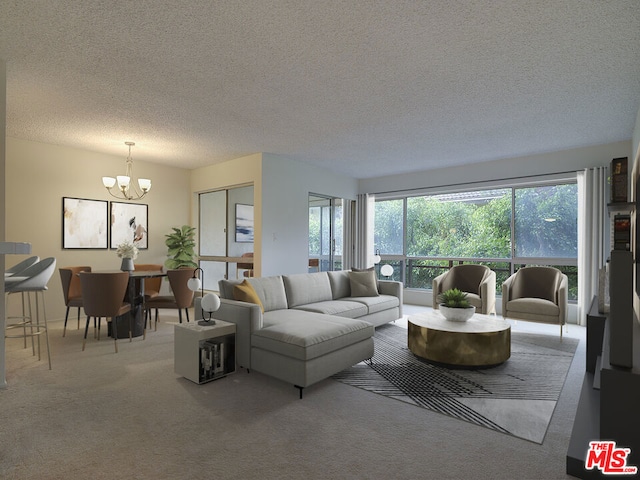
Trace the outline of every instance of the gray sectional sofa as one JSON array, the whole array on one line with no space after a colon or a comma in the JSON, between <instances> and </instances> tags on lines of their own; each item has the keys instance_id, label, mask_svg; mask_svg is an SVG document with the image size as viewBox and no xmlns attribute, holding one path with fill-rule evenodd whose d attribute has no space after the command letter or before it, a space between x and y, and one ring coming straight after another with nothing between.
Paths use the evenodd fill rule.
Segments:
<instances>
[{"instance_id":1,"label":"gray sectional sofa","mask_svg":"<svg viewBox=\"0 0 640 480\"><path fill-rule=\"evenodd\" d=\"M236 357L237 365L278 378L299 388L301 398L303 388L322 380L350 366L372 357L374 327L402 318L402 300L403 288L401 282L377 281L371 271L372 288L369 277L361 272L335 271L247 279L263 305L235 300L238 290L233 288L242 282L223 280L219 282L221 305L214 318L236 323ZM200 305L196 304L196 316L201 316Z\"/></svg>"}]
</instances>

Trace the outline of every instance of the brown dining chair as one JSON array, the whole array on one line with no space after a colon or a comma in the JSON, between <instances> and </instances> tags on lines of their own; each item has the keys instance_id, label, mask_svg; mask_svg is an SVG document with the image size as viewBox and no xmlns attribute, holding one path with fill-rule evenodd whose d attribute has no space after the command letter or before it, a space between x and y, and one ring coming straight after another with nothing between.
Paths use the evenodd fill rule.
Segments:
<instances>
[{"instance_id":1,"label":"brown dining chair","mask_svg":"<svg viewBox=\"0 0 640 480\"><path fill-rule=\"evenodd\" d=\"M116 317L131 313L131 304L124 301L129 281L129 272L80 272L80 277L83 295L83 305L87 318L82 349L84 351L91 316L98 319L98 333L100 329L100 321L102 317L107 317L107 322L111 321L111 328L114 341L115 352L118 354ZM129 315L129 337L132 342L132 322L131 315Z\"/></svg>"},{"instance_id":2,"label":"brown dining chair","mask_svg":"<svg viewBox=\"0 0 640 480\"><path fill-rule=\"evenodd\" d=\"M240 270L244 270L243 273L243 277L254 277L254 267L253 263L238 262L237 265L236 275L238 278ZM253 252L242 253L241 257L249 259L249 258L253 259Z\"/></svg>"},{"instance_id":3,"label":"brown dining chair","mask_svg":"<svg viewBox=\"0 0 640 480\"><path fill-rule=\"evenodd\" d=\"M67 324L70 308L77 307L77 329L79 329L80 323L80 311L83 306L82 295L82 290L79 273L84 271L91 272L91 266L75 266L73 267L63 267L59 269L64 299L66 307L66 311L63 332L63 337L65 337L66 333Z\"/></svg>"},{"instance_id":4,"label":"brown dining chair","mask_svg":"<svg viewBox=\"0 0 640 480\"><path fill-rule=\"evenodd\" d=\"M159 295L162 284L162 277L155 277L151 278L146 278L144 284L145 288L144 293L146 299L152 298ZM163 271L163 264L135 264L133 268L137 271Z\"/></svg>"},{"instance_id":5,"label":"brown dining chair","mask_svg":"<svg viewBox=\"0 0 640 480\"><path fill-rule=\"evenodd\" d=\"M162 277L144 278L144 291L145 311L143 312L145 316L145 323L150 315L150 311L145 304L151 299L159 295L162 284ZM135 264L133 268L137 271L163 271L163 264ZM137 286L135 290L140 290ZM142 281L141 279L136 281Z\"/></svg>"},{"instance_id":6,"label":"brown dining chair","mask_svg":"<svg viewBox=\"0 0 640 480\"><path fill-rule=\"evenodd\" d=\"M146 304L147 310L155 309L155 327L157 330L158 314L158 309L177 309L179 316L179 322L182 323L182 310L185 310L187 323L189 320L189 314L188 309L193 304L194 292L189 289L187 285L188 280L194 276L194 268L181 268L167 271L167 275L173 295L167 296L157 296L150 299Z\"/></svg>"}]
</instances>

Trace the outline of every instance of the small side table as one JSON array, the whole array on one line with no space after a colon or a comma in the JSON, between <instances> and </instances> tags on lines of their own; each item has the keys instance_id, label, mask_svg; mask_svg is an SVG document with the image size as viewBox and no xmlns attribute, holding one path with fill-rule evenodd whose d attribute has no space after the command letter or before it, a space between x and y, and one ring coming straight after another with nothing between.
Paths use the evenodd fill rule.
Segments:
<instances>
[{"instance_id":1,"label":"small side table","mask_svg":"<svg viewBox=\"0 0 640 480\"><path fill-rule=\"evenodd\" d=\"M225 376L234 372L236 368L235 351L235 344L236 324L219 320L215 320L215 324L210 326L201 326L196 323L190 323L176 324L174 332L174 372L197 384L205 383Z\"/></svg>"}]
</instances>

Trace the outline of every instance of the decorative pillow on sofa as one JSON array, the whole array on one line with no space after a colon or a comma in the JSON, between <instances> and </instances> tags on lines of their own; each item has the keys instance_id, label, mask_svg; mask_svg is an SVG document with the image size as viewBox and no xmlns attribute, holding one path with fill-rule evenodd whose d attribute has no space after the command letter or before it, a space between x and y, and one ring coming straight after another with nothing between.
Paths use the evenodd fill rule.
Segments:
<instances>
[{"instance_id":1,"label":"decorative pillow on sofa","mask_svg":"<svg viewBox=\"0 0 640 480\"><path fill-rule=\"evenodd\" d=\"M373 270L356 272L354 271L349 272L350 285L351 289L351 297L368 297L379 296L375 273Z\"/></svg>"},{"instance_id":2,"label":"decorative pillow on sofa","mask_svg":"<svg viewBox=\"0 0 640 480\"><path fill-rule=\"evenodd\" d=\"M376 288L378 288L378 280L377 276L375 272L375 266L373 266L365 269L353 268L352 267L351 271L356 272L367 272L371 271L374 272L374 276L376 284Z\"/></svg>"},{"instance_id":3,"label":"decorative pillow on sofa","mask_svg":"<svg viewBox=\"0 0 640 480\"><path fill-rule=\"evenodd\" d=\"M233 291L233 296L235 300L251 303L259 305L262 312L264 313L264 308L260 299L258 295L252 285L245 279L241 284L234 286Z\"/></svg>"}]
</instances>

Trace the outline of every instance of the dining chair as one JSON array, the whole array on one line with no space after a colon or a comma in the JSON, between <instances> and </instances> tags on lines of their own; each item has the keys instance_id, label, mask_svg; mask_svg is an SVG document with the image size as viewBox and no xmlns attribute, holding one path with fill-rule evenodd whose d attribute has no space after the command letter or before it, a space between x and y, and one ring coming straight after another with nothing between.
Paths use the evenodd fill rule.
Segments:
<instances>
[{"instance_id":1,"label":"dining chair","mask_svg":"<svg viewBox=\"0 0 640 480\"><path fill-rule=\"evenodd\" d=\"M81 272L91 272L91 266L74 266L72 267L63 267L59 269L62 287L63 295L66 307L66 311L63 332L63 337L65 337L66 333L67 324L70 308L77 307L77 330L80 326L80 318L81 308L83 307L82 290L79 274Z\"/></svg>"},{"instance_id":2,"label":"dining chair","mask_svg":"<svg viewBox=\"0 0 640 480\"><path fill-rule=\"evenodd\" d=\"M11 294L20 293L22 300L22 316L4 316L8 320L20 320L13 323L7 323L5 334L5 338L23 338L25 349L27 336L31 338L33 354L35 355L34 337L37 337L38 353L38 360L41 360L41 348L40 335L44 334L46 339L49 369L51 369L51 356L48 332L45 298L44 293L47 289L48 282L55 271L56 260L53 256L44 259L9 277L5 278L5 292L7 296L6 309ZM36 312L34 325L31 304L31 292L35 293L35 308ZM22 329L22 334L8 334L6 331L18 329ZM40 323L40 304L42 305L43 324ZM38 293L40 293L40 302L38 300Z\"/></svg>"},{"instance_id":3,"label":"dining chair","mask_svg":"<svg viewBox=\"0 0 640 480\"><path fill-rule=\"evenodd\" d=\"M82 348L84 352L91 317L98 318L98 340L99 336L101 318L106 316L107 322L111 322L111 327L114 343L115 353L118 353L116 318L131 312L131 304L124 301L129 281L129 272L83 272L79 273L83 295L83 305L87 318ZM132 340L132 318L129 314L129 333L130 343Z\"/></svg>"},{"instance_id":4,"label":"dining chair","mask_svg":"<svg viewBox=\"0 0 640 480\"><path fill-rule=\"evenodd\" d=\"M162 277L156 277L152 278L146 278L144 285L145 289L144 290L145 299L152 298L159 295L162 284ZM133 268L137 271L163 271L163 264L135 264Z\"/></svg>"},{"instance_id":5,"label":"dining chair","mask_svg":"<svg viewBox=\"0 0 640 480\"><path fill-rule=\"evenodd\" d=\"M38 262L40 260L38 256L32 256L20 262L5 270L4 275L6 277L12 276L21 271L22 271Z\"/></svg>"},{"instance_id":6,"label":"dining chair","mask_svg":"<svg viewBox=\"0 0 640 480\"><path fill-rule=\"evenodd\" d=\"M238 262L236 269L236 277L238 278L240 270L244 270L242 275L245 277L254 277L254 267L253 263ZM253 252L246 252L241 255L242 258L249 258L253 259Z\"/></svg>"},{"instance_id":7,"label":"dining chair","mask_svg":"<svg viewBox=\"0 0 640 480\"><path fill-rule=\"evenodd\" d=\"M167 275L173 295L167 296L157 296L150 299L146 304L147 310L155 309L155 327L157 330L158 314L158 309L177 309L179 316L179 322L182 323L182 310L185 310L187 323L189 320L189 314L188 309L193 304L194 292L188 288L187 284L188 280L194 276L194 268L181 268L167 271Z\"/></svg>"},{"instance_id":8,"label":"dining chair","mask_svg":"<svg viewBox=\"0 0 640 480\"><path fill-rule=\"evenodd\" d=\"M150 311L146 306L146 301L159 295L162 284L162 277L153 277L151 278L140 279L136 282L144 281L144 296L145 308L144 312L145 318L145 323L147 322L147 318L151 315ZM134 270L139 271L163 271L163 264L134 264ZM137 286L135 290L139 290Z\"/></svg>"}]
</instances>

